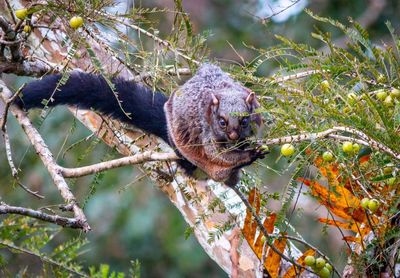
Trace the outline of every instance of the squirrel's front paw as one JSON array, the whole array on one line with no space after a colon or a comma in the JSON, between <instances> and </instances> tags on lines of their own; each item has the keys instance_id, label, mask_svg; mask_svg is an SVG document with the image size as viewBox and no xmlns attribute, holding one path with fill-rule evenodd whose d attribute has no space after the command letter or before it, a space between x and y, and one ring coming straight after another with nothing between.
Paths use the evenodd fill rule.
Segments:
<instances>
[{"instance_id":1,"label":"squirrel's front paw","mask_svg":"<svg viewBox=\"0 0 400 278\"><path fill-rule=\"evenodd\" d=\"M269 153L270 153L269 149L267 145L258 145L253 149L252 150L252 156L254 160L258 159L262 159L266 157L264 156Z\"/></svg>"}]
</instances>

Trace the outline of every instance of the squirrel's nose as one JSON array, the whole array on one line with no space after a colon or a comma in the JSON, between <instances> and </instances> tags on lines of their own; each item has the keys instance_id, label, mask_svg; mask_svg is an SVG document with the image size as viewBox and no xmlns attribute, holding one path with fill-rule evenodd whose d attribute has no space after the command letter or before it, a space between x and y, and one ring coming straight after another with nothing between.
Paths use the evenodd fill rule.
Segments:
<instances>
[{"instance_id":1,"label":"squirrel's nose","mask_svg":"<svg viewBox=\"0 0 400 278\"><path fill-rule=\"evenodd\" d=\"M239 139L239 134L235 131L230 131L232 132L228 133L228 138L231 140L235 140Z\"/></svg>"}]
</instances>

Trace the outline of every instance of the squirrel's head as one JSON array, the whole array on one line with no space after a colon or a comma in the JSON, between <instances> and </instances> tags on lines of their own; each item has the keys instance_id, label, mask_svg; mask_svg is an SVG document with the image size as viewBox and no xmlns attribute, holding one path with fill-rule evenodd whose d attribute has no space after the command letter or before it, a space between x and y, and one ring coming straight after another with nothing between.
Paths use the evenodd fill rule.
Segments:
<instances>
[{"instance_id":1,"label":"squirrel's head","mask_svg":"<svg viewBox=\"0 0 400 278\"><path fill-rule=\"evenodd\" d=\"M254 93L246 88L236 83L235 86L228 86L221 90L216 91L210 94L209 100L208 121L214 134L214 138L217 142L232 145L239 143L243 143L245 139L254 134L261 124L261 116L255 110L260 106Z\"/></svg>"}]
</instances>

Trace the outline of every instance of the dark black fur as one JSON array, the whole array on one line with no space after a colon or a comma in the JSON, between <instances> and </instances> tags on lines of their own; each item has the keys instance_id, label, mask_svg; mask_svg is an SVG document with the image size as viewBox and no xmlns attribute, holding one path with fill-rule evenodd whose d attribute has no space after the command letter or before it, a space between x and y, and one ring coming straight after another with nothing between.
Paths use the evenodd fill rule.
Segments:
<instances>
[{"instance_id":1,"label":"dark black fur","mask_svg":"<svg viewBox=\"0 0 400 278\"><path fill-rule=\"evenodd\" d=\"M20 97L16 99L15 103L20 107L27 110L34 108L44 108L43 102L47 102L47 106L67 105L74 106L84 109L91 109L137 127L148 133L156 135L172 146L168 136L166 117L163 107L168 98L163 94L159 92L154 92L148 88L139 84L118 78L113 79L112 82L115 86L115 90L113 91L102 76L98 75L79 72L73 72L67 81L65 85L58 85L61 78L61 74L50 75L38 80L28 83L26 87L22 90ZM196 167L186 160L181 160L179 164L190 174Z\"/></svg>"}]
</instances>

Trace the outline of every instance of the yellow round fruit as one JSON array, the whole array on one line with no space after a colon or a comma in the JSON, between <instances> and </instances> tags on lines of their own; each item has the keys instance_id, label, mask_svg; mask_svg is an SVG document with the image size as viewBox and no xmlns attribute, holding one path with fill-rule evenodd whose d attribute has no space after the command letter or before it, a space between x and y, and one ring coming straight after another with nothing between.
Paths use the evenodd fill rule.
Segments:
<instances>
[{"instance_id":1,"label":"yellow round fruit","mask_svg":"<svg viewBox=\"0 0 400 278\"><path fill-rule=\"evenodd\" d=\"M371 212L375 212L379 207L379 205L380 205L378 200L374 199L370 199L372 200L369 200L368 204L368 208Z\"/></svg>"},{"instance_id":2,"label":"yellow round fruit","mask_svg":"<svg viewBox=\"0 0 400 278\"><path fill-rule=\"evenodd\" d=\"M320 270L319 270L317 274L320 276L318 277L324 278L328 278L330 276L330 272L328 268L324 267Z\"/></svg>"},{"instance_id":3,"label":"yellow round fruit","mask_svg":"<svg viewBox=\"0 0 400 278\"><path fill-rule=\"evenodd\" d=\"M384 101L387 96L387 92L383 89L379 89L381 90L376 91L376 95L377 99L378 99L382 101Z\"/></svg>"},{"instance_id":4,"label":"yellow round fruit","mask_svg":"<svg viewBox=\"0 0 400 278\"><path fill-rule=\"evenodd\" d=\"M30 33L32 29L30 25L25 25L23 29L24 32L26 33Z\"/></svg>"},{"instance_id":5,"label":"yellow round fruit","mask_svg":"<svg viewBox=\"0 0 400 278\"><path fill-rule=\"evenodd\" d=\"M388 175L392 173L393 171L393 167L391 166L385 166L383 169L383 173L386 175Z\"/></svg>"},{"instance_id":6,"label":"yellow round fruit","mask_svg":"<svg viewBox=\"0 0 400 278\"><path fill-rule=\"evenodd\" d=\"M22 20L26 18L28 14L28 9L24 8L23 9L19 9L15 11L15 15L18 19Z\"/></svg>"},{"instance_id":7,"label":"yellow round fruit","mask_svg":"<svg viewBox=\"0 0 400 278\"><path fill-rule=\"evenodd\" d=\"M315 265L316 269L323 269L321 268L325 267L326 263L325 259L321 258L317 258L315 262Z\"/></svg>"},{"instance_id":8,"label":"yellow round fruit","mask_svg":"<svg viewBox=\"0 0 400 278\"><path fill-rule=\"evenodd\" d=\"M392 177L387 180L387 183L389 186L393 186L394 185L396 181L396 177Z\"/></svg>"},{"instance_id":9,"label":"yellow round fruit","mask_svg":"<svg viewBox=\"0 0 400 278\"><path fill-rule=\"evenodd\" d=\"M331 273L333 271L333 267L328 263L327 262L325 266Z\"/></svg>"},{"instance_id":10,"label":"yellow round fruit","mask_svg":"<svg viewBox=\"0 0 400 278\"><path fill-rule=\"evenodd\" d=\"M348 153L352 153L353 151L353 143L348 141L347 141L343 143L342 148L343 152Z\"/></svg>"},{"instance_id":11,"label":"yellow round fruit","mask_svg":"<svg viewBox=\"0 0 400 278\"><path fill-rule=\"evenodd\" d=\"M291 144L284 144L281 148L281 154L284 156L290 156L294 154L295 150L294 146Z\"/></svg>"},{"instance_id":12,"label":"yellow round fruit","mask_svg":"<svg viewBox=\"0 0 400 278\"><path fill-rule=\"evenodd\" d=\"M304 260L305 264L308 266L314 266L315 264L315 263L316 260L314 256L306 256Z\"/></svg>"},{"instance_id":13,"label":"yellow round fruit","mask_svg":"<svg viewBox=\"0 0 400 278\"><path fill-rule=\"evenodd\" d=\"M353 152L354 154L358 154L358 152L359 152L361 147L360 146L358 143L354 143L353 146Z\"/></svg>"},{"instance_id":14,"label":"yellow round fruit","mask_svg":"<svg viewBox=\"0 0 400 278\"><path fill-rule=\"evenodd\" d=\"M400 98L400 90L396 88L392 88L390 92L390 96L393 98Z\"/></svg>"},{"instance_id":15,"label":"yellow round fruit","mask_svg":"<svg viewBox=\"0 0 400 278\"><path fill-rule=\"evenodd\" d=\"M368 206L370 199L368 198L363 198L360 203L361 207L364 207L362 208L367 209L368 207Z\"/></svg>"},{"instance_id":16,"label":"yellow round fruit","mask_svg":"<svg viewBox=\"0 0 400 278\"><path fill-rule=\"evenodd\" d=\"M386 97L384 101L384 105L387 106L393 106L393 99L390 95Z\"/></svg>"},{"instance_id":17,"label":"yellow round fruit","mask_svg":"<svg viewBox=\"0 0 400 278\"><path fill-rule=\"evenodd\" d=\"M327 151L323 153L322 157L324 161L329 162L333 160L333 154L331 152Z\"/></svg>"},{"instance_id":18,"label":"yellow round fruit","mask_svg":"<svg viewBox=\"0 0 400 278\"><path fill-rule=\"evenodd\" d=\"M71 28L76 29L80 28L83 25L84 21L82 17L78 16L75 16L71 18L69 23Z\"/></svg>"},{"instance_id":19,"label":"yellow round fruit","mask_svg":"<svg viewBox=\"0 0 400 278\"><path fill-rule=\"evenodd\" d=\"M323 80L325 81L322 81L320 85L322 86L320 87L324 90L322 91L328 91L330 88L330 84L328 80Z\"/></svg>"}]
</instances>

